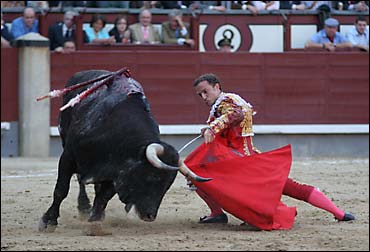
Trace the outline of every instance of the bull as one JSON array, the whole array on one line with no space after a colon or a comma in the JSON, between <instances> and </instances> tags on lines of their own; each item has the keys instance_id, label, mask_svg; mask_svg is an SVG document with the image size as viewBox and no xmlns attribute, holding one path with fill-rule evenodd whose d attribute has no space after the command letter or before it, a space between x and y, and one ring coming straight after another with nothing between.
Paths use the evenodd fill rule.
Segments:
<instances>
[{"instance_id":1,"label":"bull","mask_svg":"<svg viewBox=\"0 0 370 252\"><path fill-rule=\"evenodd\" d=\"M63 151L59 159L57 180L54 191L52 204L40 219L38 230L52 232L57 226L61 202L66 198L69 191L71 177L76 173L80 184L80 190L78 200L78 208L80 212L90 211L88 222L102 221L108 201L117 193L120 201L124 203L127 213L135 205L136 213L142 221L155 221L163 197L174 181L178 171L188 178L203 182L210 179L200 177L190 171L179 157L178 153L174 147L160 140L159 128L153 116L141 85L129 75L126 69L119 72L111 72L103 70L92 70L80 72L73 75L66 85L69 92L63 93L63 107L59 117L59 131L61 136ZM85 189L85 185L90 183L95 184L95 199L91 208Z\"/></svg>"}]
</instances>

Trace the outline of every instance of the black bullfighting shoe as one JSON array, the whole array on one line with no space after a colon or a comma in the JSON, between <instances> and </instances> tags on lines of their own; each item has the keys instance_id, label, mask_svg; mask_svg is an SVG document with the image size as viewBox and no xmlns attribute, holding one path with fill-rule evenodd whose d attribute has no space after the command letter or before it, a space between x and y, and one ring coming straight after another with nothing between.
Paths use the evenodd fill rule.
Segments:
<instances>
[{"instance_id":1,"label":"black bullfighting shoe","mask_svg":"<svg viewBox=\"0 0 370 252\"><path fill-rule=\"evenodd\" d=\"M224 213L213 217L209 216L205 216L201 218L200 217L199 223L228 223L228 218L226 214Z\"/></svg>"},{"instance_id":2,"label":"black bullfighting shoe","mask_svg":"<svg viewBox=\"0 0 370 252\"><path fill-rule=\"evenodd\" d=\"M346 212L344 216L341 220L338 219L338 221L349 221L355 220L355 215L354 217L351 213L347 212Z\"/></svg>"}]
</instances>

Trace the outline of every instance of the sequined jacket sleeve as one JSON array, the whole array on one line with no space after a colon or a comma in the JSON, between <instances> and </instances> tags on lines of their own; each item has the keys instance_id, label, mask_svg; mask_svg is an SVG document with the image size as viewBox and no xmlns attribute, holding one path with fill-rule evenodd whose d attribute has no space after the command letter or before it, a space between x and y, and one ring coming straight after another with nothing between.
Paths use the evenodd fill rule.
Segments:
<instances>
[{"instance_id":1,"label":"sequined jacket sleeve","mask_svg":"<svg viewBox=\"0 0 370 252\"><path fill-rule=\"evenodd\" d=\"M217 109L214 116L214 120L210 120L209 126L214 133L216 134L239 123L243 120L244 116L242 108L234 103L232 99L228 98L221 102L217 108Z\"/></svg>"}]
</instances>

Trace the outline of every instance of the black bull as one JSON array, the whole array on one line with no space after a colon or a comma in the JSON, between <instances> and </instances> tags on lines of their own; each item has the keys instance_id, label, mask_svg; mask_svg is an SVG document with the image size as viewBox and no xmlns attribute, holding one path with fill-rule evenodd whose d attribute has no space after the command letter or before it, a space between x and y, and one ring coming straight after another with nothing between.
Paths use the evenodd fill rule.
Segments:
<instances>
[{"instance_id":1,"label":"black bull","mask_svg":"<svg viewBox=\"0 0 370 252\"><path fill-rule=\"evenodd\" d=\"M158 126L150 111L148 103L140 84L128 76L124 76L101 70L93 70L76 73L68 82L66 88L104 75L110 75L110 79L103 84L99 89L82 100L76 105L61 112L59 128L63 147L63 152L60 158L58 168L58 176L54 191L52 205L42 217L39 224L39 231L54 231L58 223L60 205L68 193L72 175L77 174L80 185L80 191L78 199L78 209L83 212L90 211L89 222L98 221L104 219L104 212L108 202L116 193L124 204L127 212L134 206L139 217L145 221L152 221L156 218L158 209L165 194L174 181L178 170L188 178L203 181L209 180L197 176L189 170L179 158L178 152L171 146L161 141ZM97 84L93 83L86 87L79 88L68 93L63 96L63 105L78 94ZM92 209L84 187L89 183L93 183L95 187L95 196Z\"/></svg>"}]
</instances>

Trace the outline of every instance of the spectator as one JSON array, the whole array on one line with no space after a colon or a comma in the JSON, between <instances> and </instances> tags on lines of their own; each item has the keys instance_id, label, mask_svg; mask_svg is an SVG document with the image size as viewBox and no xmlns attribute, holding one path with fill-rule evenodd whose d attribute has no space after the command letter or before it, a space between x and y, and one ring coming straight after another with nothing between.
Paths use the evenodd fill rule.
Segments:
<instances>
[{"instance_id":1,"label":"spectator","mask_svg":"<svg viewBox=\"0 0 370 252\"><path fill-rule=\"evenodd\" d=\"M258 10L252 3L252 1L232 1L231 9L237 9L248 10L252 12L254 16L258 14Z\"/></svg>"},{"instance_id":2,"label":"spectator","mask_svg":"<svg viewBox=\"0 0 370 252\"><path fill-rule=\"evenodd\" d=\"M195 2L190 5L191 9L206 9L213 10L221 12L225 12L227 8L226 7L224 1L193 1Z\"/></svg>"},{"instance_id":3,"label":"spectator","mask_svg":"<svg viewBox=\"0 0 370 252\"><path fill-rule=\"evenodd\" d=\"M186 9L195 1L160 1L162 8L167 9Z\"/></svg>"},{"instance_id":4,"label":"spectator","mask_svg":"<svg viewBox=\"0 0 370 252\"><path fill-rule=\"evenodd\" d=\"M297 10L303 10L305 9L305 5L304 5L303 1L280 1L280 9Z\"/></svg>"},{"instance_id":5,"label":"spectator","mask_svg":"<svg viewBox=\"0 0 370 252\"><path fill-rule=\"evenodd\" d=\"M367 27L367 22L365 18L363 16L359 16L355 21L355 25L352 29L348 31L347 36L347 37L352 44L354 48L358 48L361 50L369 52L369 31Z\"/></svg>"},{"instance_id":6,"label":"spectator","mask_svg":"<svg viewBox=\"0 0 370 252\"><path fill-rule=\"evenodd\" d=\"M322 8L327 8L331 10L333 6L332 5L332 1L303 1L304 4L307 10L318 10Z\"/></svg>"},{"instance_id":7,"label":"spectator","mask_svg":"<svg viewBox=\"0 0 370 252\"><path fill-rule=\"evenodd\" d=\"M318 11L319 24L319 28L320 30L323 29L325 20L329 18L331 15L332 5L332 1L303 1L305 5L306 9Z\"/></svg>"},{"instance_id":8,"label":"spectator","mask_svg":"<svg viewBox=\"0 0 370 252\"><path fill-rule=\"evenodd\" d=\"M143 1L143 7L141 7L145 9L158 8L162 8L161 1Z\"/></svg>"},{"instance_id":9,"label":"spectator","mask_svg":"<svg viewBox=\"0 0 370 252\"><path fill-rule=\"evenodd\" d=\"M48 35L50 42L50 50L54 50L59 47L62 47L65 41L68 40L75 40L75 25L73 19L75 18L73 17L78 15L76 12L72 11L67 11L66 13L65 11L63 22L56 23L55 25L50 26L48 31Z\"/></svg>"},{"instance_id":10,"label":"spectator","mask_svg":"<svg viewBox=\"0 0 370 252\"><path fill-rule=\"evenodd\" d=\"M182 15L181 11L177 9L173 9L169 14L169 21L164 22L162 25L162 33L163 43L170 44L177 44L181 45L185 44L194 47L195 43L194 40L190 39L190 34L189 29L190 25L188 23L184 23L182 19Z\"/></svg>"},{"instance_id":11,"label":"spectator","mask_svg":"<svg viewBox=\"0 0 370 252\"><path fill-rule=\"evenodd\" d=\"M341 10L346 10L362 12L370 10L369 9L369 1L334 1L334 5L336 9Z\"/></svg>"},{"instance_id":12,"label":"spectator","mask_svg":"<svg viewBox=\"0 0 370 252\"><path fill-rule=\"evenodd\" d=\"M256 7L258 11L265 10L279 10L280 8L280 1L251 1L254 7Z\"/></svg>"},{"instance_id":13,"label":"spectator","mask_svg":"<svg viewBox=\"0 0 370 252\"><path fill-rule=\"evenodd\" d=\"M110 36L114 36L116 42L119 43L127 44L130 43L130 32L128 28L128 24L127 19L125 16L118 16L115 21L114 26L109 32L109 33Z\"/></svg>"},{"instance_id":14,"label":"spectator","mask_svg":"<svg viewBox=\"0 0 370 252\"><path fill-rule=\"evenodd\" d=\"M7 48L11 47L10 44L10 43L13 39L13 37L11 33L9 32L8 28L5 23L3 19L3 13L1 13L1 47L3 48Z\"/></svg>"},{"instance_id":15,"label":"spectator","mask_svg":"<svg viewBox=\"0 0 370 252\"><path fill-rule=\"evenodd\" d=\"M160 8L162 8L161 1L128 1L130 2L129 6L130 8L143 9Z\"/></svg>"},{"instance_id":16,"label":"spectator","mask_svg":"<svg viewBox=\"0 0 370 252\"><path fill-rule=\"evenodd\" d=\"M69 54L76 51L76 45L74 41L72 40L67 40L63 43L63 47L59 47L55 49L55 52L59 53L68 54Z\"/></svg>"},{"instance_id":17,"label":"spectator","mask_svg":"<svg viewBox=\"0 0 370 252\"><path fill-rule=\"evenodd\" d=\"M369 9L369 1L347 1L350 2L348 8L348 10L354 10L360 12L368 11Z\"/></svg>"},{"instance_id":18,"label":"spectator","mask_svg":"<svg viewBox=\"0 0 370 252\"><path fill-rule=\"evenodd\" d=\"M49 9L49 5L48 1L27 1L27 5L28 7L32 7L36 9L37 9L37 8L46 10Z\"/></svg>"},{"instance_id":19,"label":"spectator","mask_svg":"<svg viewBox=\"0 0 370 252\"><path fill-rule=\"evenodd\" d=\"M152 16L151 12L147 9L145 9L140 12L139 17L139 23L136 23L129 26L131 37L131 39L132 43L139 44L148 44L146 43L155 44L160 43L160 37L158 32L156 28L151 24Z\"/></svg>"},{"instance_id":20,"label":"spectator","mask_svg":"<svg viewBox=\"0 0 370 252\"><path fill-rule=\"evenodd\" d=\"M1 1L1 8L6 8L21 7L25 7L25 1Z\"/></svg>"},{"instance_id":21,"label":"spectator","mask_svg":"<svg viewBox=\"0 0 370 252\"><path fill-rule=\"evenodd\" d=\"M129 8L133 9L137 9L142 8L144 4L143 1L129 1Z\"/></svg>"},{"instance_id":22,"label":"spectator","mask_svg":"<svg viewBox=\"0 0 370 252\"><path fill-rule=\"evenodd\" d=\"M330 19L325 20L325 28L312 36L310 40L306 43L305 48L308 49L317 49L322 48L329 51L334 51L338 48L352 48L352 44L349 41L345 36L338 32L338 28L339 24L338 20L337 20L333 18L328 18Z\"/></svg>"},{"instance_id":23,"label":"spectator","mask_svg":"<svg viewBox=\"0 0 370 252\"><path fill-rule=\"evenodd\" d=\"M106 24L106 20L104 16L100 14L94 14L90 22L90 27L87 27L85 30L88 40L89 43L110 44L115 43L115 39L114 36L109 36L108 32L104 29L104 28Z\"/></svg>"},{"instance_id":24,"label":"spectator","mask_svg":"<svg viewBox=\"0 0 370 252\"><path fill-rule=\"evenodd\" d=\"M31 7L26 7L23 11L23 16L21 17L16 18L12 23L11 29L11 33L15 39L19 37L28 33L33 32L38 33L38 21L36 18L34 9Z\"/></svg>"},{"instance_id":25,"label":"spectator","mask_svg":"<svg viewBox=\"0 0 370 252\"><path fill-rule=\"evenodd\" d=\"M50 9L51 8L63 8L61 9L68 7L72 8L75 7L92 7L94 1L48 1Z\"/></svg>"},{"instance_id":26,"label":"spectator","mask_svg":"<svg viewBox=\"0 0 370 252\"><path fill-rule=\"evenodd\" d=\"M218 42L219 49L218 50L218 51L223 52L232 52L233 47L234 48L232 44L231 45L231 40L227 38L224 38Z\"/></svg>"},{"instance_id":27,"label":"spectator","mask_svg":"<svg viewBox=\"0 0 370 252\"><path fill-rule=\"evenodd\" d=\"M333 1L333 5L332 3L333 8L340 11L347 10L348 10L348 8L349 4L348 6L349 1Z\"/></svg>"},{"instance_id":28,"label":"spectator","mask_svg":"<svg viewBox=\"0 0 370 252\"><path fill-rule=\"evenodd\" d=\"M121 8L128 9L129 7L129 2L131 1L96 1L96 7L101 8Z\"/></svg>"}]
</instances>

